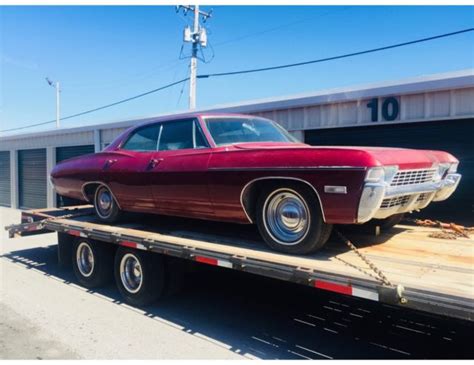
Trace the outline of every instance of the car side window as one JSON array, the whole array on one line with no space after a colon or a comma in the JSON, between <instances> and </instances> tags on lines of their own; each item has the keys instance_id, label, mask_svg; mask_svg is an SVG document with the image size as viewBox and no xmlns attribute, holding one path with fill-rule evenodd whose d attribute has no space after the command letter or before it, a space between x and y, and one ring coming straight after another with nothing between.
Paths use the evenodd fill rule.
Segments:
<instances>
[{"instance_id":1,"label":"car side window","mask_svg":"<svg viewBox=\"0 0 474 365\"><path fill-rule=\"evenodd\" d=\"M162 124L162 130L160 134L158 149L160 151L184 149L203 148L208 147L205 139L196 121L191 119L191 120L170 121Z\"/></svg>"},{"instance_id":2,"label":"car side window","mask_svg":"<svg viewBox=\"0 0 474 365\"><path fill-rule=\"evenodd\" d=\"M139 151L156 151L157 147L158 137L160 128L160 124L155 124L141 128L140 128L131 134L131 135L122 147L122 149L126 150Z\"/></svg>"}]
</instances>

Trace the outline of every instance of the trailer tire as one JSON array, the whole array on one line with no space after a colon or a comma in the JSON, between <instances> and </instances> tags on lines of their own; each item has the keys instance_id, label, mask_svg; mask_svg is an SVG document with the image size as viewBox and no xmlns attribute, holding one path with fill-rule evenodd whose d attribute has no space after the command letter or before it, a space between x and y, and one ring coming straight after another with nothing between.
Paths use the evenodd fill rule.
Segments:
<instances>
[{"instance_id":1,"label":"trailer tire","mask_svg":"<svg viewBox=\"0 0 474 365\"><path fill-rule=\"evenodd\" d=\"M72 263L74 274L81 285L87 288L96 288L108 284L113 279L113 251L102 242L84 239L79 239L74 243L72 251Z\"/></svg>"},{"instance_id":2,"label":"trailer tire","mask_svg":"<svg viewBox=\"0 0 474 365\"><path fill-rule=\"evenodd\" d=\"M256 209L257 225L261 235L268 246L277 251L292 254L309 254L322 248L329 239L333 226L324 222L318 198L309 186L297 183L286 183L265 186L258 197Z\"/></svg>"},{"instance_id":3,"label":"trailer tire","mask_svg":"<svg viewBox=\"0 0 474 365\"><path fill-rule=\"evenodd\" d=\"M114 271L115 279L117 287L126 302L134 306L142 307L152 304L163 294L165 285L165 261L163 256L153 253L145 252L129 248L120 247L117 251L115 258Z\"/></svg>"}]
</instances>

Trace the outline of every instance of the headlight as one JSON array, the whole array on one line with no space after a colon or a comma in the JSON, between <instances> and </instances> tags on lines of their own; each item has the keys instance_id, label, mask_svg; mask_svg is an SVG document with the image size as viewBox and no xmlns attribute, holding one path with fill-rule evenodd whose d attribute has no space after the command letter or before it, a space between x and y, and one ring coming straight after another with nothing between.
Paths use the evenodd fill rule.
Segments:
<instances>
[{"instance_id":1,"label":"headlight","mask_svg":"<svg viewBox=\"0 0 474 365\"><path fill-rule=\"evenodd\" d=\"M397 172L399 167L395 165L393 166L376 167L370 168L367 172L367 174L365 180L367 182L379 182L384 181L389 183L393 178Z\"/></svg>"},{"instance_id":2,"label":"headlight","mask_svg":"<svg viewBox=\"0 0 474 365\"><path fill-rule=\"evenodd\" d=\"M373 167L368 170L367 173L365 180L367 182L378 182L383 180L385 176L385 173L383 168L381 167Z\"/></svg>"}]
</instances>

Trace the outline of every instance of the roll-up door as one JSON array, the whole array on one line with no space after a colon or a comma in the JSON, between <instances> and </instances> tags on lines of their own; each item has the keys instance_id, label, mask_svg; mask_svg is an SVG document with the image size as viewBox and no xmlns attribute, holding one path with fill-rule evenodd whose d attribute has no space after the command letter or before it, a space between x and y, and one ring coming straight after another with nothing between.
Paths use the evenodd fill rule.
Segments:
<instances>
[{"instance_id":1,"label":"roll-up door","mask_svg":"<svg viewBox=\"0 0 474 365\"><path fill-rule=\"evenodd\" d=\"M47 185L46 162L46 149L34 149L30 150L20 150L18 153L18 174L19 196L19 204L20 208L45 208L47 205Z\"/></svg>"},{"instance_id":2,"label":"roll-up door","mask_svg":"<svg viewBox=\"0 0 474 365\"><path fill-rule=\"evenodd\" d=\"M74 146L60 147L56 148L56 163L75 157L87 154L94 153L94 145L82 145L80 146ZM57 206L60 207L78 205L85 203L74 199L57 195Z\"/></svg>"},{"instance_id":3,"label":"roll-up door","mask_svg":"<svg viewBox=\"0 0 474 365\"><path fill-rule=\"evenodd\" d=\"M11 206L11 187L10 183L11 179L10 156L10 151L0 151L0 206L7 206L7 207Z\"/></svg>"}]
</instances>

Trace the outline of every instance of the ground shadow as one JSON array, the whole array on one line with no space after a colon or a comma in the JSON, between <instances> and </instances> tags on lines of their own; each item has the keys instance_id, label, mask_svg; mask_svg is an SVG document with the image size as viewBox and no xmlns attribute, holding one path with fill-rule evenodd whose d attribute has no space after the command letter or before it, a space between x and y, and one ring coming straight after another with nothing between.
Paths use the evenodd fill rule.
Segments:
<instances>
[{"instance_id":1,"label":"ground shadow","mask_svg":"<svg viewBox=\"0 0 474 365\"><path fill-rule=\"evenodd\" d=\"M319 359L324 358L351 359L458 358L474 358L471 341L473 326L469 323L384 305L360 299L324 292L307 287L230 270L198 265L191 275L185 278L185 285L179 293L161 300L156 305L146 308L143 315L152 319L162 319L182 327L183 331L193 335L199 334L230 347L236 353L252 355L264 359ZM1 258L23 265L26 270L34 269L39 273L63 281L66 286L77 282L70 270L57 266L56 245L15 251L7 254ZM102 295L120 305L121 298L112 284L91 294L100 293L96 300L102 300Z\"/></svg>"}]
</instances>

